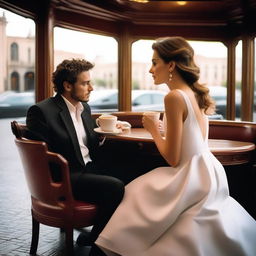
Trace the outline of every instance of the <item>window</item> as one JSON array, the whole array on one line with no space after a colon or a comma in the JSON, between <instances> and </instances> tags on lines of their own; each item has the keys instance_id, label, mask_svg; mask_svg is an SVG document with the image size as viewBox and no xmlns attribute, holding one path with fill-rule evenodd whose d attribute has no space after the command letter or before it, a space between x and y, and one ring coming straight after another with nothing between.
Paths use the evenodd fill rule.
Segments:
<instances>
[{"instance_id":1,"label":"window","mask_svg":"<svg viewBox=\"0 0 256 256\"><path fill-rule=\"evenodd\" d=\"M30 64L31 60L31 50L32 49L28 48L28 55L27 53L28 57L28 61Z\"/></svg>"},{"instance_id":2,"label":"window","mask_svg":"<svg viewBox=\"0 0 256 256\"><path fill-rule=\"evenodd\" d=\"M200 69L201 76L199 82L203 83L212 88L211 91L212 96L216 99L218 111L212 118L216 118L221 119L226 117L226 107L227 103L226 96L227 91L226 87L227 71L227 49L222 43L218 42L189 41L195 52L195 60ZM151 60L153 52L152 47L153 40L139 40L132 44L132 70L133 92L139 91L155 90L155 92L161 92L165 94L169 91L169 88L164 84L156 86L149 71L151 64ZM157 108L164 110L164 102L161 103L157 102L158 106ZM157 95L159 101L163 96L161 95ZM152 110L157 107L152 105Z\"/></svg>"},{"instance_id":3,"label":"window","mask_svg":"<svg viewBox=\"0 0 256 256\"><path fill-rule=\"evenodd\" d=\"M17 43L12 43L11 46L11 60L14 61L18 61L19 60L18 55L19 57L18 52L18 47Z\"/></svg>"},{"instance_id":4,"label":"window","mask_svg":"<svg viewBox=\"0 0 256 256\"><path fill-rule=\"evenodd\" d=\"M2 53L1 58L2 65L0 65L0 97L2 105L0 103L0 118L17 117L25 117L27 108L34 103L34 95L35 81L34 77L35 71L35 24L33 20L22 17L4 9L0 8L0 52ZM4 104L1 99L8 97L9 103ZM29 96L27 96L26 90L30 90L32 92L28 92Z\"/></svg>"},{"instance_id":5,"label":"window","mask_svg":"<svg viewBox=\"0 0 256 256\"><path fill-rule=\"evenodd\" d=\"M91 93L89 104L91 106L92 112L112 112L118 110L118 103L117 84L118 80L117 53L118 52L117 45L117 41L112 37L99 35L97 34L81 32L73 30L56 27L54 30L54 65L55 67L65 59L78 58L83 58L95 64L95 65L91 72L92 82L94 89Z\"/></svg>"},{"instance_id":6,"label":"window","mask_svg":"<svg viewBox=\"0 0 256 256\"><path fill-rule=\"evenodd\" d=\"M164 95L161 95L156 94L152 95L152 103L155 104L161 104L164 100Z\"/></svg>"},{"instance_id":7,"label":"window","mask_svg":"<svg viewBox=\"0 0 256 256\"><path fill-rule=\"evenodd\" d=\"M152 103L152 98L151 94L147 94L140 96L135 99L133 103L133 106L146 105L148 105Z\"/></svg>"},{"instance_id":8,"label":"window","mask_svg":"<svg viewBox=\"0 0 256 256\"><path fill-rule=\"evenodd\" d=\"M221 119L226 118L227 98L227 87L226 83L227 75L227 49L225 45L219 42L192 41L189 41L194 50L195 54L195 63L199 66L201 74L205 74L204 76L200 76L199 82L207 85L210 90L210 94L216 102L216 114L211 117L213 119Z\"/></svg>"},{"instance_id":9,"label":"window","mask_svg":"<svg viewBox=\"0 0 256 256\"><path fill-rule=\"evenodd\" d=\"M132 46L132 111L143 111L147 110L164 111L164 102L163 98L169 90L167 85L163 84L159 85L155 85L152 76L149 72L151 65L151 61L153 52L152 47L153 40L139 40L134 42ZM156 100L159 99L159 101Z\"/></svg>"}]
</instances>

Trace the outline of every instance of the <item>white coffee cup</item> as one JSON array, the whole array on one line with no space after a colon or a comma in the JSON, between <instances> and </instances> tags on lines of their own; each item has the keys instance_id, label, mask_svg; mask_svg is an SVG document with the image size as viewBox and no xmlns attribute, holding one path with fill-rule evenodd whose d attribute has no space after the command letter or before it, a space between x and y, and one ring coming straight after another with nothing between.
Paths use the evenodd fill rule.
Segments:
<instances>
[{"instance_id":1,"label":"white coffee cup","mask_svg":"<svg viewBox=\"0 0 256 256\"><path fill-rule=\"evenodd\" d=\"M148 117L154 121L154 122L158 122L160 117L160 112L152 111L147 111L143 113L143 115Z\"/></svg>"},{"instance_id":2,"label":"white coffee cup","mask_svg":"<svg viewBox=\"0 0 256 256\"><path fill-rule=\"evenodd\" d=\"M108 132L112 132L116 130L117 118L116 116L104 114L104 115L99 116L96 120L96 125L100 127L102 131Z\"/></svg>"}]
</instances>

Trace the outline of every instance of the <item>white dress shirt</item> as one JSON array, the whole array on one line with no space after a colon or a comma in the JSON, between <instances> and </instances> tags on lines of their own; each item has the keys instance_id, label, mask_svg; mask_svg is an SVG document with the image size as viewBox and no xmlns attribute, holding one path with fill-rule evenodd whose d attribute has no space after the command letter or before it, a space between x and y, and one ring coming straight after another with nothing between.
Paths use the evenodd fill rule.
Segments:
<instances>
[{"instance_id":1,"label":"white dress shirt","mask_svg":"<svg viewBox=\"0 0 256 256\"><path fill-rule=\"evenodd\" d=\"M87 145L87 138L84 126L82 120L81 115L84 109L84 108L81 102L78 103L76 107L69 102L64 96L62 96L67 106L71 116L76 132L80 148L81 152L85 165L90 161L91 161L91 159L89 155L89 151L86 145Z\"/></svg>"}]
</instances>

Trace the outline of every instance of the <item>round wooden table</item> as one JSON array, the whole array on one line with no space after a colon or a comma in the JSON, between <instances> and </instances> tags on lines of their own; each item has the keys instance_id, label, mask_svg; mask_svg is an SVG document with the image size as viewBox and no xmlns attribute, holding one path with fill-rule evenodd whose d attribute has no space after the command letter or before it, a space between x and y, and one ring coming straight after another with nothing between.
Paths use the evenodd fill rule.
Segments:
<instances>
[{"instance_id":1,"label":"round wooden table","mask_svg":"<svg viewBox=\"0 0 256 256\"><path fill-rule=\"evenodd\" d=\"M235 141L231 140L209 139L208 141L210 150L223 165L236 165L243 164L249 162L252 154L252 152L255 148L255 144L249 142ZM151 135L148 131L143 128L133 128L123 132L119 134L113 135L107 135L107 139L123 141L131 141L139 143L150 142L154 143Z\"/></svg>"}]
</instances>

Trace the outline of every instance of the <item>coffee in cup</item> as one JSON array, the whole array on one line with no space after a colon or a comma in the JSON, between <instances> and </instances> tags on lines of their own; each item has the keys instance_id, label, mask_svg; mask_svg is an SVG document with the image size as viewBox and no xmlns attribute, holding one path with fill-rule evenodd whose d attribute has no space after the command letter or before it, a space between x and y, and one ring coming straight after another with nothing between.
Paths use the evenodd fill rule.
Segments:
<instances>
[{"instance_id":1,"label":"coffee in cup","mask_svg":"<svg viewBox=\"0 0 256 256\"><path fill-rule=\"evenodd\" d=\"M143 113L143 115L148 117L153 120L155 121L153 122L158 122L160 117L160 112L152 111L147 111Z\"/></svg>"},{"instance_id":2,"label":"coffee in cup","mask_svg":"<svg viewBox=\"0 0 256 256\"><path fill-rule=\"evenodd\" d=\"M102 131L108 132L112 132L116 130L117 118L118 117L111 115L107 115L106 114L99 116L96 120L96 125L100 127Z\"/></svg>"}]
</instances>

